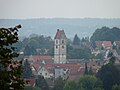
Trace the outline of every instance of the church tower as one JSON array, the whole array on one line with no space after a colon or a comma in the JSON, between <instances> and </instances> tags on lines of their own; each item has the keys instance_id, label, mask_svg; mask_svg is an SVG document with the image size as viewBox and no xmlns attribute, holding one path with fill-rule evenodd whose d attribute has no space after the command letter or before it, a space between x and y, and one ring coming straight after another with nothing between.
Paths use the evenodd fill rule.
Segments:
<instances>
[{"instance_id":1,"label":"church tower","mask_svg":"<svg viewBox=\"0 0 120 90\"><path fill-rule=\"evenodd\" d=\"M60 64L65 63L67 62L66 57L66 40L67 40L66 36L64 32L64 30L61 30L57 29L57 32L54 39L54 63L62 63Z\"/></svg>"}]
</instances>

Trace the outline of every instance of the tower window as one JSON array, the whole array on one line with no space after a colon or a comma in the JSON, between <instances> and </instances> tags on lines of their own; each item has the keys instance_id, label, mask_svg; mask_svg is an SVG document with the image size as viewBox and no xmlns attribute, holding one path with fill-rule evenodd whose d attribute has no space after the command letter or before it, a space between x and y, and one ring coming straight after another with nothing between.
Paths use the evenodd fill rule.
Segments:
<instances>
[{"instance_id":1,"label":"tower window","mask_svg":"<svg viewBox=\"0 0 120 90\"><path fill-rule=\"evenodd\" d=\"M64 46L62 46L62 49L64 49Z\"/></svg>"},{"instance_id":2,"label":"tower window","mask_svg":"<svg viewBox=\"0 0 120 90\"><path fill-rule=\"evenodd\" d=\"M62 44L64 44L64 40L62 40Z\"/></svg>"},{"instance_id":3,"label":"tower window","mask_svg":"<svg viewBox=\"0 0 120 90\"><path fill-rule=\"evenodd\" d=\"M58 40L56 40L56 44L58 44Z\"/></svg>"},{"instance_id":4,"label":"tower window","mask_svg":"<svg viewBox=\"0 0 120 90\"><path fill-rule=\"evenodd\" d=\"M56 44L56 49L58 49L58 46Z\"/></svg>"}]
</instances>

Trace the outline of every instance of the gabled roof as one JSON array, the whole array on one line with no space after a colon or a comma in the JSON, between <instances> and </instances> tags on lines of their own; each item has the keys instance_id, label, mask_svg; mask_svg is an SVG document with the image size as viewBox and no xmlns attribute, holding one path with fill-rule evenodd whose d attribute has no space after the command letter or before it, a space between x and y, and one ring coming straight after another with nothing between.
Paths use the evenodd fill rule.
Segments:
<instances>
[{"instance_id":1,"label":"gabled roof","mask_svg":"<svg viewBox=\"0 0 120 90\"><path fill-rule=\"evenodd\" d=\"M79 64L46 64L45 67L47 69L54 67L58 67L72 69L70 70L78 71L80 69L81 65Z\"/></svg>"},{"instance_id":2,"label":"gabled roof","mask_svg":"<svg viewBox=\"0 0 120 90\"><path fill-rule=\"evenodd\" d=\"M64 30L60 30L58 29L54 39L66 39L66 34L65 36Z\"/></svg>"},{"instance_id":3,"label":"gabled roof","mask_svg":"<svg viewBox=\"0 0 120 90\"><path fill-rule=\"evenodd\" d=\"M30 65L34 67L36 71L41 67L39 63L31 63Z\"/></svg>"}]
</instances>

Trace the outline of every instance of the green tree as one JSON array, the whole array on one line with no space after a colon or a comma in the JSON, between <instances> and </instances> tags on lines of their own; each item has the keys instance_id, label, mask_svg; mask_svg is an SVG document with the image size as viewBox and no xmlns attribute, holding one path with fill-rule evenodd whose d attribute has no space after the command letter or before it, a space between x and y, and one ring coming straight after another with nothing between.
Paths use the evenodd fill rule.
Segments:
<instances>
[{"instance_id":1,"label":"green tree","mask_svg":"<svg viewBox=\"0 0 120 90\"><path fill-rule=\"evenodd\" d=\"M55 80L54 85L54 86L53 90L63 90L65 83L65 81L60 77L59 77Z\"/></svg>"},{"instance_id":2,"label":"green tree","mask_svg":"<svg viewBox=\"0 0 120 90\"><path fill-rule=\"evenodd\" d=\"M116 85L118 84L112 86L112 90L120 90L120 85Z\"/></svg>"},{"instance_id":3,"label":"green tree","mask_svg":"<svg viewBox=\"0 0 120 90\"><path fill-rule=\"evenodd\" d=\"M98 53L95 57L95 59L98 59L103 60L104 59L104 55L102 53Z\"/></svg>"},{"instance_id":4,"label":"green tree","mask_svg":"<svg viewBox=\"0 0 120 90\"><path fill-rule=\"evenodd\" d=\"M91 58L91 52L89 48L76 49L69 45L68 45L67 49L68 55L67 53L67 58L72 59L84 59L89 60L87 59Z\"/></svg>"},{"instance_id":5,"label":"green tree","mask_svg":"<svg viewBox=\"0 0 120 90\"><path fill-rule=\"evenodd\" d=\"M27 59L24 61L23 68L23 78L32 78L33 76L32 72L31 67Z\"/></svg>"},{"instance_id":6,"label":"green tree","mask_svg":"<svg viewBox=\"0 0 120 90\"><path fill-rule=\"evenodd\" d=\"M36 87L42 88L40 89L42 90L49 90L49 87L46 81L43 76L39 75L36 81Z\"/></svg>"},{"instance_id":7,"label":"green tree","mask_svg":"<svg viewBox=\"0 0 120 90\"><path fill-rule=\"evenodd\" d=\"M120 40L120 34L119 36L120 30L120 29L116 27L111 28L107 27L103 27L101 28L96 30L91 37L90 41L91 39L91 42L95 43L93 42L98 41L113 41L111 42L115 41Z\"/></svg>"},{"instance_id":8,"label":"green tree","mask_svg":"<svg viewBox=\"0 0 120 90\"><path fill-rule=\"evenodd\" d=\"M32 90L42 90L38 87L33 87Z\"/></svg>"},{"instance_id":9,"label":"green tree","mask_svg":"<svg viewBox=\"0 0 120 90\"><path fill-rule=\"evenodd\" d=\"M105 90L111 90L113 85L118 84L120 84L120 71L114 64L108 63L110 64L107 64L101 67L102 68L98 71L97 75L98 79L99 77L103 83L103 86Z\"/></svg>"},{"instance_id":10,"label":"green tree","mask_svg":"<svg viewBox=\"0 0 120 90\"><path fill-rule=\"evenodd\" d=\"M20 41L13 45L19 48L17 48L18 53L20 51L24 51L24 54L27 55L37 55L35 54L40 55L47 55L45 54L49 55L53 55L53 46L54 42L50 36L46 36L48 37L41 35L31 34L33 35L31 35L27 38L25 38L21 41ZM51 50L52 48L52 52Z\"/></svg>"},{"instance_id":11,"label":"green tree","mask_svg":"<svg viewBox=\"0 0 120 90\"><path fill-rule=\"evenodd\" d=\"M85 70L84 75L88 75L89 73L87 65L87 63L85 63Z\"/></svg>"},{"instance_id":12,"label":"green tree","mask_svg":"<svg viewBox=\"0 0 120 90\"><path fill-rule=\"evenodd\" d=\"M110 65L111 64L115 64L116 58L112 52L110 52L107 57L111 58L109 60Z\"/></svg>"},{"instance_id":13,"label":"green tree","mask_svg":"<svg viewBox=\"0 0 120 90\"><path fill-rule=\"evenodd\" d=\"M90 67L88 74L89 75L94 75L94 73L92 69L92 67Z\"/></svg>"},{"instance_id":14,"label":"green tree","mask_svg":"<svg viewBox=\"0 0 120 90\"><path fill-rule=\"evenodd\" d=\"M93 90L97 81L97 78L94 76L88 75L84 75L86 76L81 77L78 83L78 87L80 90L81 87L85 89L86 90Z\"/></svg>"},{"instance_id":15,"label":"green tree","mask_svg":"<svg viewBox=\"0 0 120 90\"><path fill-rule=\"evenodd\" d=\"M80 39L77 35L77 33L74 37L73 41L73 45L80 45Z\"/></svg>"},{"instance_id":16,"label":"green tree","mask_svg":"<svg viewBox=\"0 0 120 90\"><path fill-rule=\"evenodd\" d=\"M64 89L65 90L77 90L77 85L75 81L69 81L65 84Z\"/></svg>"},{"instance_id":17,"label":"green tree","mask_svg":"<svg viewBox=\"0 0 120 90\"><path fill-rule=\"evenodd\" d=\"M102 88L96 87L98 88L94 88L93 90L105 90Z\"/></svg>"},{"instance_id":18,"label":"green tree","mask_svg":"<svg viewBox=\"0 0 120 90\"><path fill-rule=\"evenodd\" d=\"M53 56L54 56L54 47L52 46L48 51L48 55Z\"/></svg>"},{"instance_id":19,"label":"green tree","mask_svg":"<svg viewBox=\"0 0 120 90\"><path fill-rule=\"evenodd\" d=\"M0 28L0 88L3 90L11 90L9 89L18 90L23 90L24 86L24 83L22 78L21 80L22 68L22 61L14 60L14 57L17 57L18 55L15 51L15 47L12 45L17 42L18 42L19 38L18 40L18 29L21 28L21 25L19 25L13 28Z\"/></svg>"},{"instance_id":20,"label":"green tree","mask_svg":"<svg viewBox=\"0 0 120 90\"><path fill-rule=\"evenodd\" d=\"M31 55L36 55L36 53L37 53L35 48L28 45L26 45L24 51L24 55L28 55L26 56Z\"/></svg>"},{"instance_id":21,"label":"green tree","mask_svg":"<svg viewBox=\"0 0 120 90\"><path fill-rule=\"evenodd\" d=\"M22 49L23 45L23 44L20 40L14 44L13 45L14 47L18 47L16 49L16 52L18 52Z\"/></svg>"}]
</instances>

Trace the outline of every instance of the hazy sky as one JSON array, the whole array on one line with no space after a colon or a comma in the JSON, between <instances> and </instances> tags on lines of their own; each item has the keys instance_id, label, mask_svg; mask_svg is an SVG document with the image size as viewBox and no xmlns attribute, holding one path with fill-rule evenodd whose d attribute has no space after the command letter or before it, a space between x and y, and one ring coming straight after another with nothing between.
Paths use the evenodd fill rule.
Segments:
<instances>
[{"instance_id":1,"label":"hazy sky","mask_svg":"<svg viewBox=\"0 0 120 90\"><path fill-rule=\"evenodd\" d=\"M95 18L120 18L120 0L0 0L0 18L86 18L90 17Z\"/></svg>"}]
</instances>

